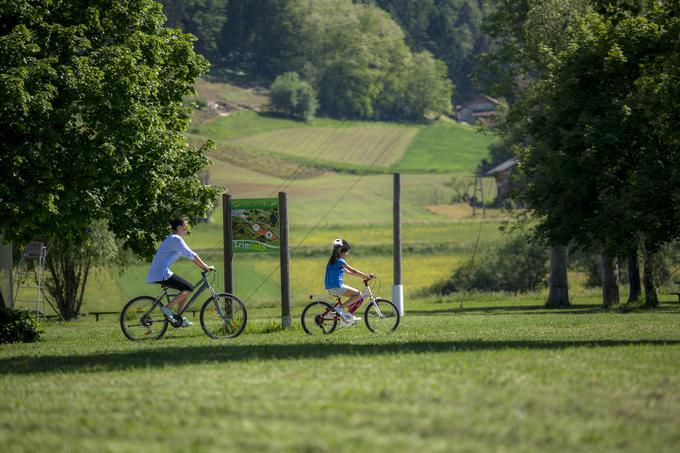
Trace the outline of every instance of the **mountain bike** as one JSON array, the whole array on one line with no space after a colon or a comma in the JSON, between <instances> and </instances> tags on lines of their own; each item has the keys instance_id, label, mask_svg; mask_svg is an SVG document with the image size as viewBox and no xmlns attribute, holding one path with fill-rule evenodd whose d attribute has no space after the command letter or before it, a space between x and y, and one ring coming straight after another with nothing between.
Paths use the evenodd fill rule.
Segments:
<instances>
[{"instance_id":1,"label":"mountain bike","mask_svg":"<svg viewBox=\"0 0 680 453\"><path fill-rule=\"evenodd\" d=\"M204 332L213 339L234 338L241 334L247 324L247 312L244 303L235 295L227 293L217 293L206 276L209 271L202 271L200 280L194 285L196 289L191 298L177 315L181 316L197 299L204 290L209 289L211 295L203 305L200 311L200 324ZM141 296L134 298L127 303L120 314L120 326L123 333L129 340L158 339L162 337L170 325L177 326L171 323L160 310L164 300L169 303L176 294L169 294L167 287L161 285L162 291L157 297Z\"/></svg>"},{"instance_id":2,"label":"mountain bike","mask_svg":"<svg viewBox=\"0 0 680 453\"><path fill-rule=\"evenodd\" d=\"M361 292L361 298L349 305L343 307L345 311L353 315L365 301L369 301L364 313L364 321L368 330L374 333L389 332L394 331L400 323L400 315L395 305L389 300L374 296L370 284L371 279L364 279L364 288ZM334 300L325 296L311 295L309 297L312 301L304 309L301 316L301 323L304 330L308 335L323 334L331 334L338 326L338 322L344 322L341 317L335 310L341 303L341 298L337 296Z\"/></svg>"}]
</instances>

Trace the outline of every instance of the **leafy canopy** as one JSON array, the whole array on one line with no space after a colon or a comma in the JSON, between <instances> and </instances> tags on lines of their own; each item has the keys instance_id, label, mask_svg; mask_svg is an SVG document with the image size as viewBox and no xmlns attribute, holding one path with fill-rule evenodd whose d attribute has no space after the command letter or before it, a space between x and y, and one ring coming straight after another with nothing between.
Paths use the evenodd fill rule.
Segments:
<instances>
[{"instance_id":1,"label":"leafy canopy","mask_svg":"<svg viewBox=\"0 0 680 453\"><path fill-rule=\"evenodd\" d=\"M139 255L150 255L155 242L167 234L166 222L174 214L183 213L193 217L203 215L218 193L218 189L202 185L195 174L207 163L201 149L188 148L184 134L190 115L182 97L192 93L194 79L207 70L207 62L193 51L191 38L178 30L165 27L160 5L152 0L132 0L92 1L11 0L2 2L0 12L0 167L0 231L7 239L22 244L37 235L57 236L78 243L86 236L87 229L97 218L107 221L110 229Z\"/></svg>"}]
</instances>

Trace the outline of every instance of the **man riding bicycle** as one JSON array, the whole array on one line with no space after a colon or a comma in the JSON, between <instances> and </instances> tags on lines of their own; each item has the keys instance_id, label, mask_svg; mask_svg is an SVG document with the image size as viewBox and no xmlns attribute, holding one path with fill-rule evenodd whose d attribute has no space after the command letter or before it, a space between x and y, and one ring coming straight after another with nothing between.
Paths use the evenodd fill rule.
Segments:
<instances>
[{"instance_id":1,"label":"man riding bicycle","mask_svg":"<svg viewBox=\"0 0 680 453\"><path fill-rule=\"evenodd\" d=\"M165 306L160 306L161 310L174 327L188 327L193 324L187 319L174 313L171 308L177 304L177 313L181 312L185 301L194 288L190 283L170 270L170 266L182 256L192 260L200 269L213 272L215 268L204 263L199 256L188 247L183 238L188 232L187 220L183 216L171 220L172 233L165 238L161 244L152 261L151 266L146 278L146 283L156 283L166 287L180 290L179 294Z\"/></svg>"}]
</instances>

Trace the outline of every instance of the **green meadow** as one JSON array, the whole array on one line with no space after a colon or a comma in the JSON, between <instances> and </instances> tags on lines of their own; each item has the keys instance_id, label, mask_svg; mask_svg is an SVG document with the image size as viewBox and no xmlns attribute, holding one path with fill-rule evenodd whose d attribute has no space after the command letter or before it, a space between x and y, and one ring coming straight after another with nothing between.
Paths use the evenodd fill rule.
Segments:
<instances>
[{"instance_id":1,"label":"green meadow","mask_svg":"<svg viewBox=\"0 0 680 453\"><path fill-rule=\"evenodd\" d=\"M143 446L145 451L359 451L589 451L674 452L680 444L680 380L676 366L680 360L679 305L665 303L658 311L623 314L601 311L596 304L583 303L559 312L543 310L540 296L487 296L460 299L428 299L411 304L397 332L382 336L370 334L363 324L343 329L323 338L306 336L298 324L283 333L260 321L274 308L253 308L254 323L237 340L210 341L198 327L170 331L159 341L137 344L124 339L113 316L96 322L90 318L68 323L47 322L43 342L27 345L5 345L0 348L0 440L4 451L133 451Z\"/></svg>"}]
</instances>

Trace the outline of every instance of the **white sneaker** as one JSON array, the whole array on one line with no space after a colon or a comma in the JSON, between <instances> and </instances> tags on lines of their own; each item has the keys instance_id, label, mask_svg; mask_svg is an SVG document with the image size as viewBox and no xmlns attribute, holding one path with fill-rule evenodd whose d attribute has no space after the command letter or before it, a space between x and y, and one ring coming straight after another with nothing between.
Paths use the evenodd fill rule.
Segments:
<instances>
[{"instance_id":1,"label":"white sneaker","mask_svg":"<svg viewBox=\"0 0 680 453\"><path fill-rule=\"evenodd\" d=\"M361 321L361 317L353 316L352 314L352 321L353 323L357 323L357 322Z\"/></svg>"},{"instance_id":2,"label":"white sneaker","mask_svg":"<svg viewBox=\"0 0 680 453\"><path fill-rule=\"evenodd\" d=\"M339 319L337 323L337 327L349 327L354 325L355 323L356 322L350 321L346 321L342 319Z\"/></svg>"},{"instance_id":3,"label":"white sneaker","mask_svg":"<svg viewBox=\"0 0 680 453\"><path fill-rule=\"evenodd\" d=\"M183 317L181 327L189 327L193 325L193 323L186 318Z\"/></svg>"}]
</instances>

